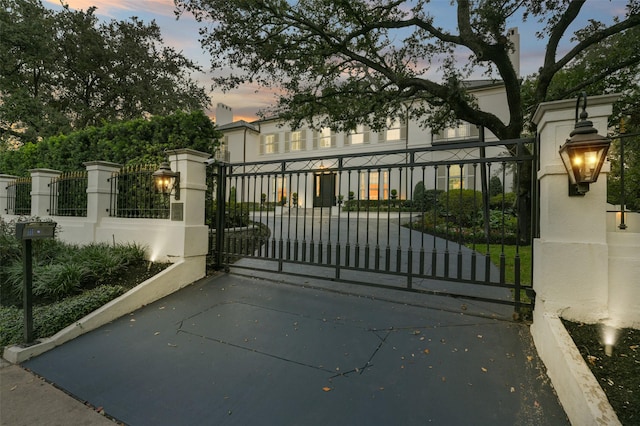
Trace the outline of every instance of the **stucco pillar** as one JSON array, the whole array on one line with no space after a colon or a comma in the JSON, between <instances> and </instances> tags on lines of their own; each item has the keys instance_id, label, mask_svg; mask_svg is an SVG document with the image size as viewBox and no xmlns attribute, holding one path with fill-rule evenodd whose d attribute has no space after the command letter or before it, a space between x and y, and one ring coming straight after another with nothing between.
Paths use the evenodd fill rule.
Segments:
<instances>
[{"instance_id":1,"label":"stucco pillar","mask_svg":"<svg viewBox=\"0 0 640 426\"><path fill-rule=\"evenodd\" d=\"M28 171L31 173L32 182L31 199L31 216L40 217L50 216L49 208L50 206L50 190L49 185L53 177L58 177L61 173L60 171L48 169L32 169Z\"/></svg>"},{"instance_id":2,"label":"stucco pillar","mask_svg":"<svg viewBox=\"0 0 640 426\"><path fill-rule=\"evenodd\" d=\"M179 192L179 199L175 199L175 195L171 194L171 214L169 227L171 235L168 257L193 258L200 258L203 268L208 248L208 228L205 224L205 194L207 189L206 182L206 166L204 161L212 155L189 149L166 151L171 164L171 169L180 173Z\"/></svg>"},{"instance_id":3,"label":"stucco pillar","mask_svg":"<svg viewBox=\"0 0 640 426\"><path fill-rule=\"evenodd\" d=\"M8 192L7 187L9 183L17 179L16 176L4 174L0 174L0 215L4 216L8 214Z\"/></svg>"},{"instance_id":4,"label":"stucco pillar","mask_svg":"<svg viewBox=\"0 0 640 426\"><path fill-rule=\"evenodd\" d=\"M544 310L574 321L595 322L608 316L608 255L606 221L606 180L609 169L608 162L604 165L598 180L584 196L568 197L568 176L558 153L560 146L564 144L575 124L576 99L540 104L533 118L540 140L538 181L540 190L540 237L534 240L533 286L536 293L536 310ZM588 118L601 135L606 135L608 118L617 95L589 96L587 106Z\"/></svg>"}]
</instances>

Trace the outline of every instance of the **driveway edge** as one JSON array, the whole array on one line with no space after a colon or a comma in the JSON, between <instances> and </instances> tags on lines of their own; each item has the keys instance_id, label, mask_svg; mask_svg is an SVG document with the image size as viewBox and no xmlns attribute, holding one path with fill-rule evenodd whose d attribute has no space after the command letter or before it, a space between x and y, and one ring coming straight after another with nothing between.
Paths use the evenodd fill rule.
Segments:
<instances>
[{"instance_id":1,"label":"driveway edge","mask_svg":"<svg viewBox=\"0 0 640 426\"><path fill-rule=\"evenodd\" d=\"M543 301L537 301L531 332L538 353L547 368L547 373L555 389L559 399L572 425L621 425L603 390L591 372L557 314L544 311L544 305Z\"/></svg>"},{"instance_id":2,"label":"driveway edge","mask_svg":"<svg viewBox=\"0 0 640 426\"><path fill-rule=\"evenodd\" d=\"M206 256L198 256L189 258L183 258L153 277L149 279L93 312L72 324L50 337L41 339L36 344L26 347L16 345L5 348L3 355L4 359L14 364L21 363L31 358L39 355L75 338L136 310L143 306L162 298L204 277L206 268Z\"/></svg>"}]
</instances>

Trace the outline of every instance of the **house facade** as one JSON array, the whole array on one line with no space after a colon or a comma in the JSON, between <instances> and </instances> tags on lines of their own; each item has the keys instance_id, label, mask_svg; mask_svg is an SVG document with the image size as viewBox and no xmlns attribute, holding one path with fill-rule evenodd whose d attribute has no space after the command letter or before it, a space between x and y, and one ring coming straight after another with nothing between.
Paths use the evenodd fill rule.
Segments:
<instances>
[{"instance_id":1,"label":"house facade","mask_svg":"<svg viewBox=\"0 0 640 426\"><path fill-rule=\"evenodd\" d=\"M388 199L392 196L402 199L410 199L414 183L422 181L427 189L451 190L456 189L479 189L479 168L472 164L455 164L450 167L441 167L423 176L419 170L412 170L408 167L371 169L354 176L338 176L333 170L340 156L351 156L352 166L377 163L376 156L394 157L391 153L441 145L449 146L479 138L479 129L474 125L464 123L434 134L431 129L421 127L417 120L407 120L402 117L389 117L386 129L377 132L362 125L350 132L337 132L329 128L315 129L304 127L296 129L276 118L265 119L252 122L234 121L231 108L218 103L217 112L218 129L224 134L218 157L233 164L256 164L307 159L306 168L314 176L302 183L292 181L283 173L280 177L276 174L260 192L264 193L268 201L284 201L289 206L293 195L297 207L329 207L342 197L364 200ZM482 110L495 114L506 123L509 119L506 92L501 81L468 81L470 90ZM423 154L422 161L452 161L479 154L461 150L436 150ZM495 146L487 148L486 156L493 157L508 154L505 148ZM484 139L489 142L497 140L496 136L487 131ZM503 184L508 192L511 187L511 172ZM496 165L491 173L502 178L504 174ZM407 154L398 154L398 163L404 162Z\"/></svg>"}]
</instances>

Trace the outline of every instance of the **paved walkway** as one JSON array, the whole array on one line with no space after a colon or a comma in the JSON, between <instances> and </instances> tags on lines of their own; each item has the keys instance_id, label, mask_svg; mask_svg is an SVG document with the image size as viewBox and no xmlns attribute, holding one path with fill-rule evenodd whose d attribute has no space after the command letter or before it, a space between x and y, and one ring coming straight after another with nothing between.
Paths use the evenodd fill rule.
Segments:
<instances>
[{"instance_id":1,"label":"paved walkway","mask_svg":"<svg viewBox=\"0 0 640 426\"><path fill-rule=\"evenodd\" d=\"M444 310L438 309L437 297L389 291L367 294L350 294L353 285L325 289L289 284L231 274L209 277L168 297L27 362L23 366L121 422L132 425L236 425L259 424L290 425L416 425L433 424L456 425L563 425L568 423L535 352L527 325L468 313L487 311L442 298ZM2 419L12 409L6 405L3 372ZM38 399L31 404L35 412L41 407Z\"/></svg>"}]
</instances>

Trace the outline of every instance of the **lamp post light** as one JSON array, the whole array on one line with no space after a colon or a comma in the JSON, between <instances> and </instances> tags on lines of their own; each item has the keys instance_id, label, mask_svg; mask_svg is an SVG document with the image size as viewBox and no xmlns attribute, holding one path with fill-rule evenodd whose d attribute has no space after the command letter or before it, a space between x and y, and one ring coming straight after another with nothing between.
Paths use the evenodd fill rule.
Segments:
<instances>
[{"instance_id":1,"label":"lamp post light","mask_svg":"<svg viewBox=\"0 0 640 426\"><path fill-rule=\"evenodd\" d=\"M587 119L588 115L586 111L587 103L587 94L583 92L577 97L575 113L575 127L566 143L560 147L559 153L569 176L569 196L584 196L589 190L589 185L596 182L605 159L611 142L609 138L599 135L592 122ZM578 111L581 99L583 101L580 116L580 121L578 121Z\"/></svg>"},{"instance_id":2,"label":"lamp post light","mask_svg":"<svg viewBox=\"0 0 640 426\"><path fill-rule=\"evenodd\" d=\"M168 162L164 160L160 165L158 169L152 175L154 180L156 191L163 194L170 194L174 192L176 201L180 199L180 189L179 185L180 177L180 172L174 172L172 171Z\"/></svg>"}]
</instances>

